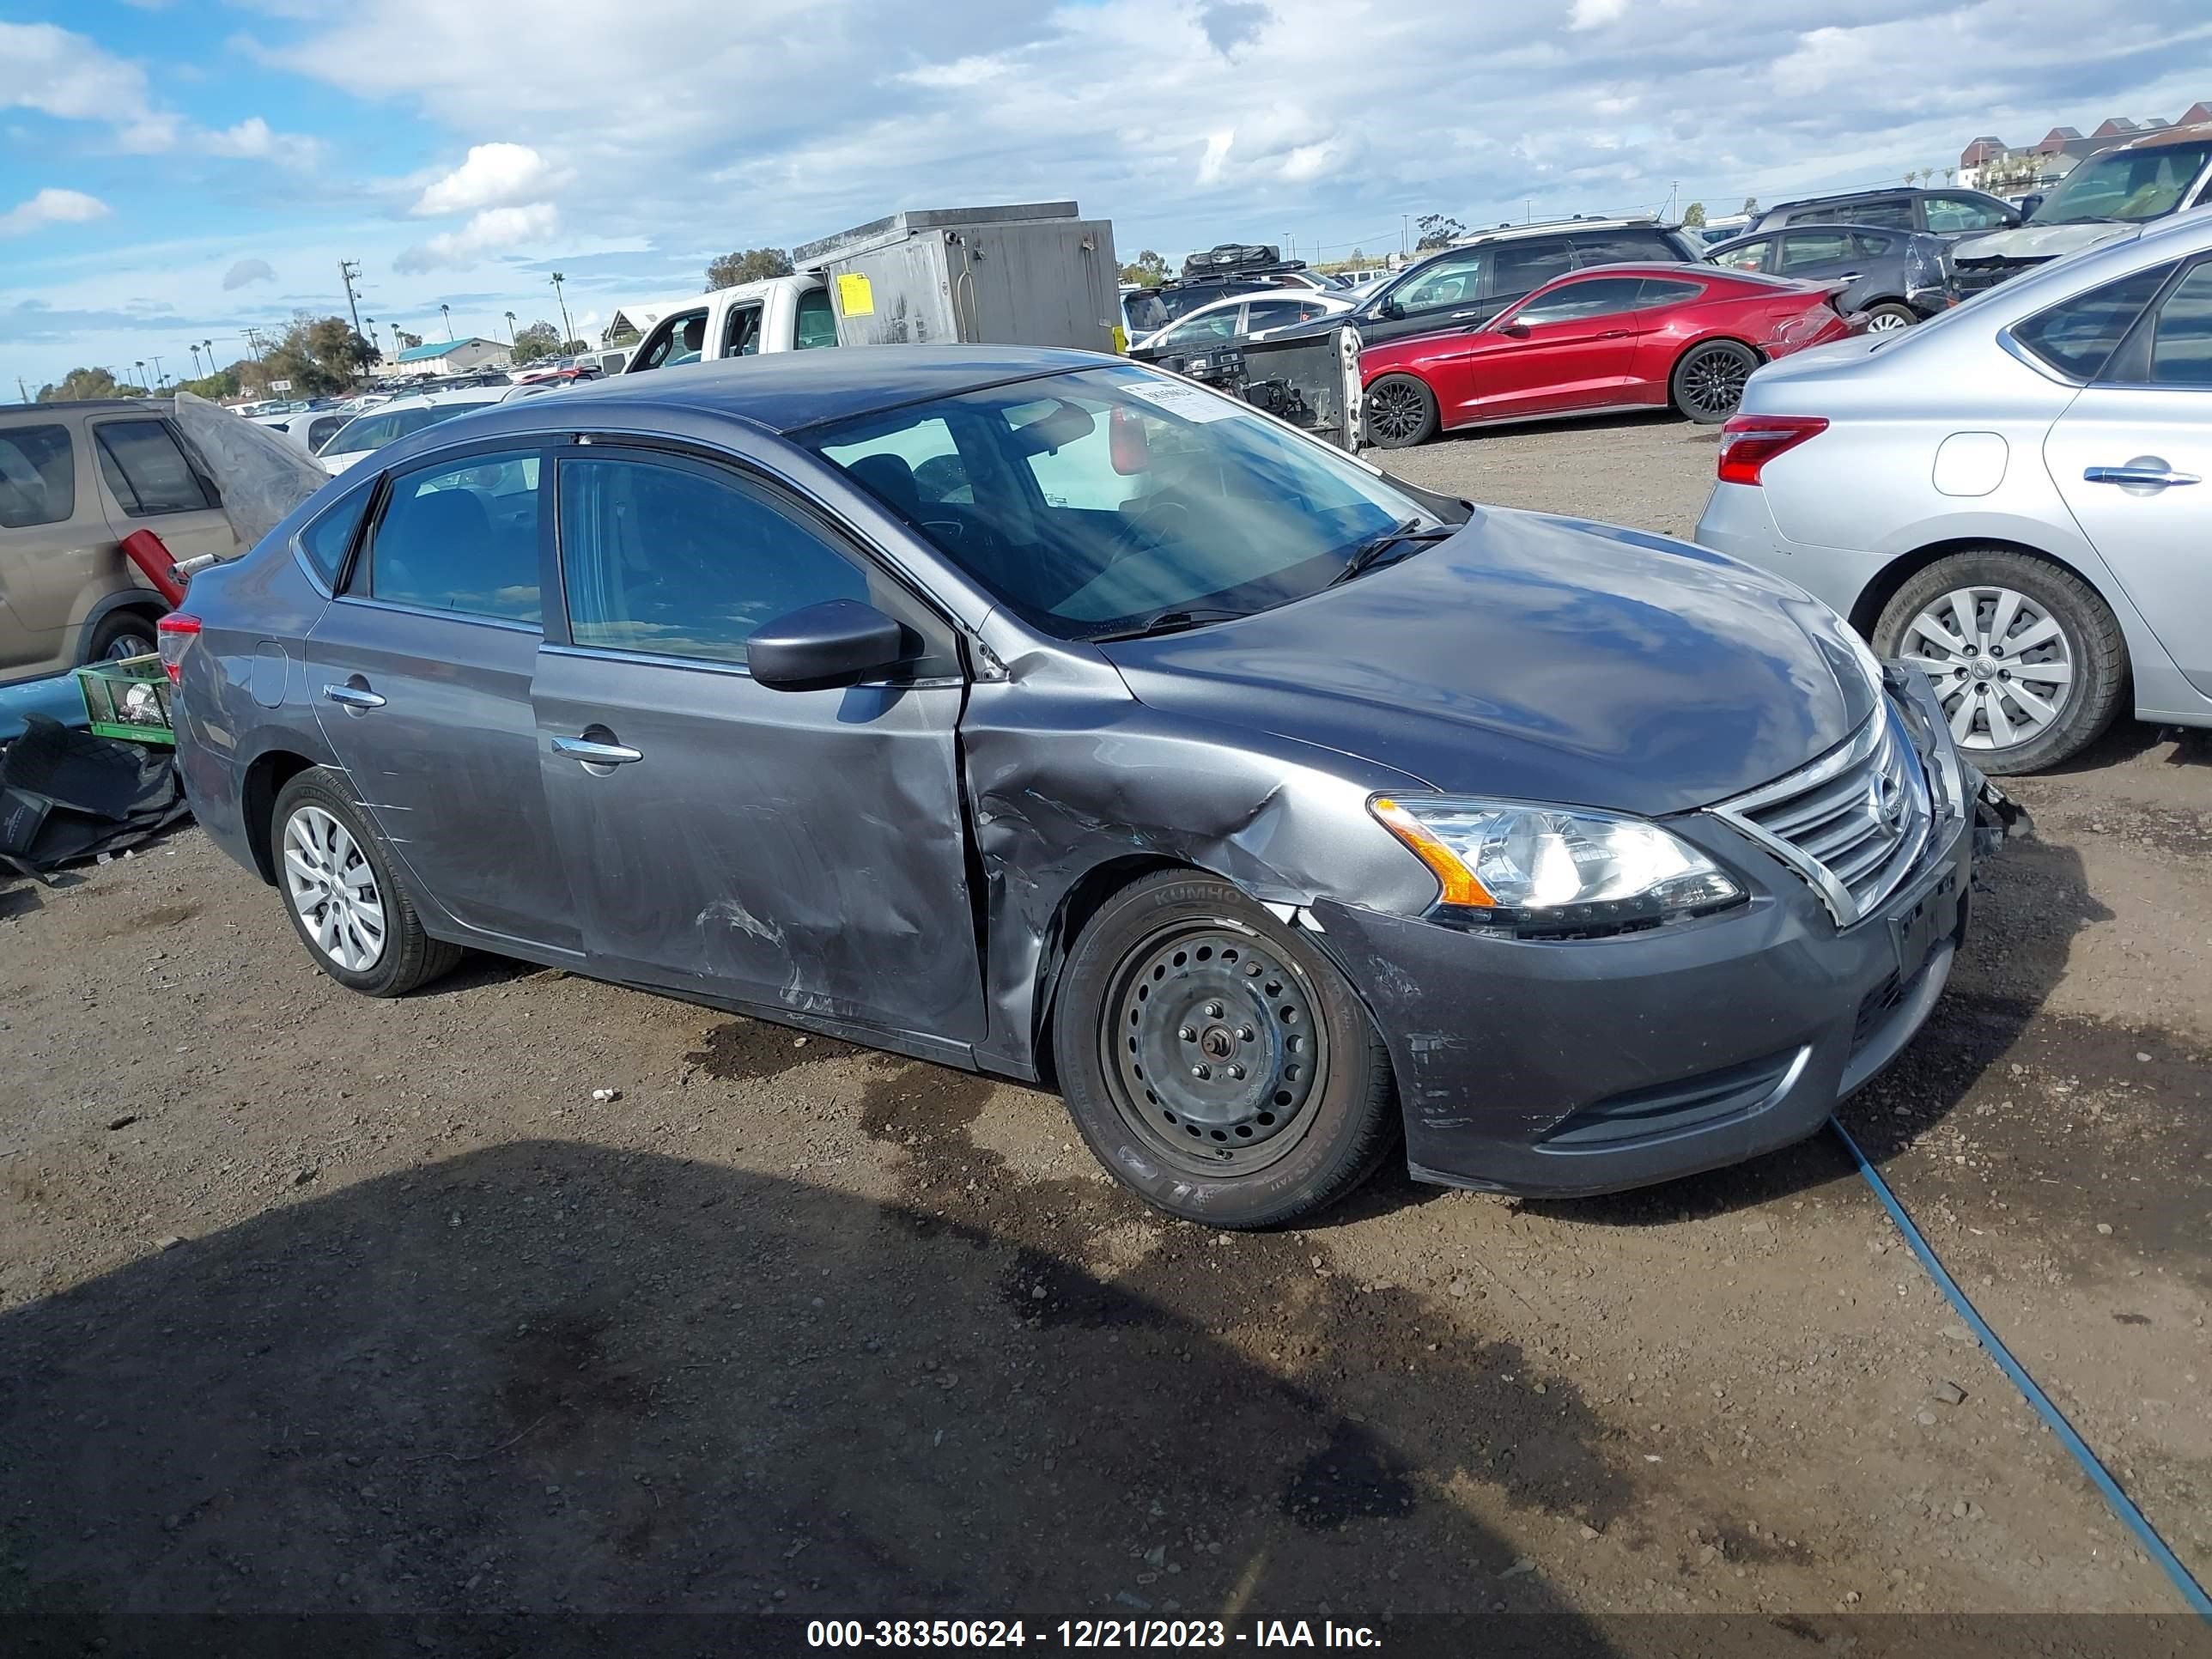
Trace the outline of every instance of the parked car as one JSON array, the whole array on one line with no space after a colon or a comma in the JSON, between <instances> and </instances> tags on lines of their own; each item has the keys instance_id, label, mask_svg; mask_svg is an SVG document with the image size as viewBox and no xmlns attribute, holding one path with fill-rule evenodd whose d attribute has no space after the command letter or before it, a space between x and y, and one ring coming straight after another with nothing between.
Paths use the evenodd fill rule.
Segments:
<instances>
[{"instance_id":1,"label":"parked car","mask_svg":"<svg viewBox=\"0 0 2212 1659\"><path fill-rule=\"evenodd\" d=\"M368 455L420 429L463 414L497 405L520 389L502 381L498 387L434 392L398 398L342 425L314 453L315 459L332 475L342 473Z\"/></svg>"},{"instance_id":2,"label":"parked car","mask_svg":"<svg viewBox=\"0 0 2212 1659\"><path fill-rule=\"evenodd\" d=\"M241 562L209 573L165 628L188 795L213 840L278 889L310 959L341 985L387 997L427 982L472 945L1001 1076L1053 1079L1103 1166L1162 1210L1215 1226L1287 1222L1340 1198L1404 1140L1420 1179L1534 1193L1613 1189L1737 1161L1808 1135L1910 1040L1944 984L1965 922L1975 790L1923 681L1883 671L1834 616L1789 584L1661 537L1431 496L1208 390L1125 361L1073 351L947 345L790 354L586 386L410 436L316 495Z\"/></svg>"},{"instance_id":3,"label":"parked car","mask_svg":"<svg viewBox=\"0 0 2212 1659\"><path fill-rule=\"evenodd\" d=\"M119 549L121 538L141 528L155 532L177 559L234 554L239 545L214 486L196 470L172 422L170 400L136 398L0 407L0 684L45 678L89 661L144 655L155 649L155 622L168 607Z\"/></svg>"},{"instance_id":4,"label":"parked car","mask_svg":"<svg viewBox=\"0 0 2212 1659\"><path fill-rule=\"evenodd\" d=\"M635 345L622 372L634 374L701 361L837 346L837 324L827 286L819 273L804 273L740 284L702 295L694 305L665 316Z\"/></svg>"},{"instance_id":5,"label":"parked car","mask_svg":"<svg viewBox=\"0 0 2212 1659\"><path fill-rule=\"evenodd\" d=\"M1966 188L1926 189L1900 188L1853 191L1803 198L1771 206L1760 216L1755 228L1762 233L1806 224L1847 224L1952 236L1978 234L2018 225L2022 216L2015 207L1989 193Z\"/></svg>"},{"instance_id":6,"label":"parked car","mask_svg":"<svg viewBox=\"0 0 2212 1659\"><path fill-rule=\"evenodd\" d=\"M1947 257L1948 244L1942 238L1922 234L1835 224L1807 224L1722 243L1705 254L1706 262L1729 270L1759 271L1808 281L1843 280L1848 283L1837 296L1838 307L1848 317L1864 316L1870 332L1906 327L1955 303Z\"/></svg>"},{"instance_id":7,"label":"parked car","mask_svg":"<svg viewBox=\"0 0 2212 1659\"><path fill-rule=\"evenodd\" d=\"M353 417L349 412L341 408L330 408L249 417L250 423L267 428L312 455Z\"/></svg>"},{"instance_id":8,"label":"parked car","mask_svg":"<svg viewBox=\"0 0 2212 1659\"><path fill-rule=\"evenodd\" d=\"M2020 227L1962 241L1954 248L1953 258L1961 294L1976 294L2049 260L2136 234L2145 225L2212 202L2212 125L2168 128L2099 153L2081 162L2048 196L2041 198Z\"/></svg>"},{"instance_id":9,"label":"parked car","mask_svg":"<svg viewBox=\"0 0 2212 1659\"><path fill-rule=\"evenodd\" d=\"M1208 358L1213 351L1246 338L1267 337L1278 330L1349 313L1355 303L1350 297L1310 289L1287 289L1276 292L1262 291L1216 301L1189 313L1176 323L1129 348L1128 356L1185 373Z\"/></svg>"},{"instance_id":10,"label":"parked car","mask_svg":"<svg viewBox=\"0 0 2212 1659\"><path fill-rule=\"evenodd\" d=\"M2081 751L2126 706L2145 720L2212 726L2212 501L2199 485L2212 468L2212 215L2194 215L2022 276L1915 329L1774 364L1753 377L1742 411L1725 429L1717 481L1697 531L1698 541L1795 580L1850 619L1879 652L1924 669L1942 696L1953 734L1984 770L2013 774L2056 764Z\"/></svg>"},{"instance_id":11,"label":"parked car","mask_svg":"<svg viewBox=\"0 0 2212 1659\"><path fill-rule=\"evenodd\" d=\"M1669 407L1699 422L1720 422L1735 411L1745 382L1762 362L1846 336L1850 329L1832 302L1836 283L1812 284L1706 266L1622 264L1560 277L1484 323L1367 348L1360 356L1368 437L1377 447L1395 448L1424 442L1439 431L1480 424Z\"/></svg>"},{"instance_id":12,"label":"parked car","mask_svg":"<svg viewBox=\"0 0 2212 1659\"><path fill-rule=\"evenodd\" d=\"M1152 337L1196 311L1230 300L1281 289L1347 297L1344 285L1335 277L1310 270L1303 261L1281 259L1279 247L1267 245L1224 245L1186 258L1181 278L1154 286L1126 288L1120 295L1127 334L1133 343Z\"/></svg>"}]
</instances>

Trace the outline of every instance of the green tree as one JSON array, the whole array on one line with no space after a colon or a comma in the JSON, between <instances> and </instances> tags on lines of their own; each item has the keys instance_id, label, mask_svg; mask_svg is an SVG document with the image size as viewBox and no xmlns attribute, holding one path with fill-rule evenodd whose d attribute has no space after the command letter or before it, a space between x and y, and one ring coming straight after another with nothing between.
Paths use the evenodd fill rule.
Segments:
<instances>
[{"instance_id":1,"label":"green tree","mask_svg":"<svg viewBox=\"0 0 2212 1659\"><path fill-rule=\"evenodd\" d=\"M36 400L40 403L75 402L124 397L143 397L149 394L143 386L117 381L110 372L104 368L90 367L71 369L58 384L50 383L41 387Z\"/></svg>"},{"instance_id":2,"label":"green tree","mask_svg":"<svg viewBox=\"0 0 2212 1659\"><path fill-rule=\"evenodd\" d=\"M1140 252L1134 261L1120 268L1119 280L1123 283L1135 283L1148 287L1156 287L1165 282L1171 273L1168 262L1155 251L1148 249Z\"/></svg>"},{"instance_id":3,"label":"green tree","mask_svg":"<svg viewBox=\"0 0 2212 1659\"><path fill-rule=\"evenodd\" d=\"M421 334L411 333L394 325L393 331L394 339L398 348L403 350L421 347L423 343L423 337Z\"/></svg>"},{"instance_id":4,"label":"green tree","mask_svg":"<svg viewBox=\"0 0 2212 1659\"><path fill-rule=\"evenodd\" d=\"M1759 210L1759 204L1755 197L1747 196L1744 201L1741 211L1745 216L1756 216Z\"/></svg>"},{"instance_id":5,"label":"green tree","mask_svg":"<svg viewBox=\"0 0 2212 1659\"><path fill-rule=\"evenodd\" d=\"M335 392L349 386L376 356L374 348L354 331L345 319L333 315L319 318L296 313L283 337L263 357L269 380L289 380L293 392L312 395Z\"/></svg>"},{"instance_id":6,"label":"green tree","mask_svg":"<svg viewBox=\"0 0 2212 1659\"><path fill-rule=\"evenodd\" d=\"M1685 210L1682 222L1685 226L1701 228L1706 222L1706 215L1703 202L1692 202Z\"/></svg>"},{"instance_id":7,"label":"green tree","mask_svg":"<svg viewBox=\"0 0 2212 1659\"><path fill-rule=\"evenodd\" d=\"M559 332L552 323L540 320L516 331L512 349L512 360L518 367L560 354L562 347Z\"/></svg>"},{"instance_id":8,"label":"green tree","mask_svg":"<svg viewBox=\"0 0 2212 1659\"><path fill-rule=\"evenodd\" d=\"M707 288L709 291L757 281L793 274L793 268L789 253L784 249L765 246L731 252L712 261L706 270Z\"/></svg>"},{"instance_id":9,"label":"green tree","mask_svg":"<svg viewBox=\"0 0 2212 1659\"><path fill-rule=\"evenodd\" d=\"M179 382L178 389L211 401L219 401L240 395L241 387L238 375L233 370L220 370L212 374Z\"/></svg>"},{"instance_id":10,"label":"green tree","mask_svg":"<svg viewBox=\"0 0 2212 1659\"><path fill-rule=\"evenodd\" d=\"M1443 248L1466 234L1465 227L1455 218L1437 214L1426 214L1417 219L1416 225L1420 234L1415 246L1416 251L1423 252Z\"/></svg>"}]
</instances>

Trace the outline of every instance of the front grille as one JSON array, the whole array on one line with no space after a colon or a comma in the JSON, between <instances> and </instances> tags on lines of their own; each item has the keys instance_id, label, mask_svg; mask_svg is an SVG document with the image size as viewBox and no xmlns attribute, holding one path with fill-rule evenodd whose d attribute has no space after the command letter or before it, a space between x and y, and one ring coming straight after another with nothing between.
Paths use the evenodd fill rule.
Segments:
<instances>
[{"instance_id":1,"label":"front grille","mask_svg":"<svg viewBox=\"0 0 2212 1659\"><path fill-rule=\"evenodd\" d=\"M1883 1021L1903 1000L1904 988L1900 975L1893 969L1883 981L1863 997L1856 1011L1850 1052L1856 1055Z\"/></svg>"},{"instance_id":2,"label":"front grille","mask_svg":"<svg viewBox=\"0 0 2212 1659\"><path fill-rule=\"evenodd\" d=\"M1927 841L1934 813L1928 779L1895 712L1886 701L1858 732L1843 744L1795 773L1709 810L1783 861L1818 893L1839 927L1851 927L1877 908L1911 872Z\"/></svg>"},{"instance_id":3,"label":"front grille","mask_svg":"<svg viewBox=\"0 0 2212 1659\"><path fill-rule=\"evenodd\" d=\"M1984 290L2045 262L2039 259L1996 259L1953 263L1954 286L1960 298Z\"/></svg>"}]
</instances>

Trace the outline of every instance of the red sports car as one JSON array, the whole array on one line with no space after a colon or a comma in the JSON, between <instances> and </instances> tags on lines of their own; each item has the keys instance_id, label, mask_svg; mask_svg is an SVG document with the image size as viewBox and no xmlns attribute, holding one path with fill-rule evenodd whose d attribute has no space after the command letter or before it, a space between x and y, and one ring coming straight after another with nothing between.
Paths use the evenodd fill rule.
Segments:
<instances>
[{"instance_id":1,"label":"red sports car","mask_svg":"<svg viewBox=\"0 0 2212 1659\"><path fill-rule=\"evenodd\" d=\"M1755 273L1673 264L1607 265L1561 276L1478 326L1389 341L1362 352L1369 441L1385 449L1416 445L1440 431L1472 425L1669 406L1698 422L1719 422L1736 410L1747 375L1767 359L1845 337L1853 331L1832 302L1838 284L1795 282Z\"/></svg>"}]
</instances>

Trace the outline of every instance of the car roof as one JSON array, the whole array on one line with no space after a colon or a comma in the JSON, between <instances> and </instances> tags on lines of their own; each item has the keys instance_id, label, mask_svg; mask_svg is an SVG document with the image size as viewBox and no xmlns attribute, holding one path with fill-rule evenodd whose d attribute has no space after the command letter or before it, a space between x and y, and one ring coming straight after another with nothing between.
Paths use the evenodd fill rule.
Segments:
<instances>
[{"instance_id":1,"label":"car roof","mask_svg":"<svg viewBox=\"0 0 2212 1659\"><path fill-rule=\"evenodd\" d=\"M0 404L0 416L38 415L52 417L59 413L149 410L167 415L173 408L173 400L167 398L118 398L43 403L21 403Z\"/></svg>"},{"instance_id":2,"label":"car roof","mask_svg":"<svg viewBox=\"0 0 2212 1659\"><path fill-rule=\"evenodd\" d=\"M2199 124L2190 126L2166 128L2112 147L2117 149L2133 150L2151 149L2179 144L2201 142L2212 138L2212 124ZM2100 151L2085 160L2084 164L2110 151Z\"/></svg>"},{"instance_id":3,"label":"car roof","mask_svg":"<svg viewBox=\"0 0 2212 1659\"><path fill-rule=\"evenodd\" d=\"M1926 237L1930 234L1893 226L1858 224L1845 222L1808 221L1745 232L1709 245L1705 251L1706 258L1745 243L1768 240L1782 234L1844 232L1884 236Z\"/></svg>"}]
</instances>

